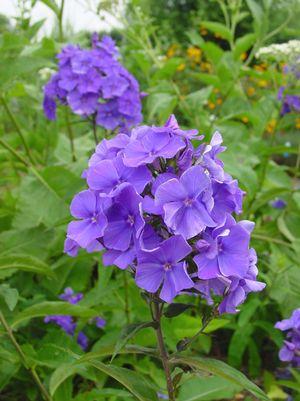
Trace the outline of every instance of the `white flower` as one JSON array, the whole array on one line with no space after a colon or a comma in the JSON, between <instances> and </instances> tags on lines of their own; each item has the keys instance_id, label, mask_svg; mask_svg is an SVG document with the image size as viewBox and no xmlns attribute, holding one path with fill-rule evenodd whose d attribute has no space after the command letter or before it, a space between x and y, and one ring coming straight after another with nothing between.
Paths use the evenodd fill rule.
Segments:
<instances>
[{"instance_id":1,"label":"white flower","mask_svg":"<svg viewBox=\"0 0 300 401\"><path fill-rule=\"evenodd\" d=\"M300 40L291 40L287 42L280 44L273 44L269 46L260 48L256 54L256 58L271 59L278 61L282 61L291 62L299 61L300 53Z\"/></svg>"}]
</instances>

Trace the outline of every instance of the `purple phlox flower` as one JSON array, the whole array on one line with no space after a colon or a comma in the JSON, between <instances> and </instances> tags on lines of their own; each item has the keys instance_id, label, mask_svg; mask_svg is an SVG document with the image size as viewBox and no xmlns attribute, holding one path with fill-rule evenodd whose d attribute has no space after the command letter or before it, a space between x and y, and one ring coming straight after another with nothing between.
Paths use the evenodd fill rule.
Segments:
<instances>
[{"instance_id":1,"label":"purple phlox flower","mask_svg":"<svg viewBox=\"0 0 300 401\"><path fill-rule=\"evenodd\" d=\"M159 174L155 179L152 184L151 192L153 196L153 197L149 195L145 195L143 198L143 211L150 214L158 215L162 215L164 212L162 206L160 205L155 204L155 199L154 201L155 194L159 186L165 182L166 182L173 178L179 178L172 172L167 172L165 173Z\"/></svg>"},{"instance_id":2,"label":"purple phlox flower","mask_svg":"<svg viewBox=\"0 0 300 401\"><path fill-rule=\"evenodd\" d=\"M280 100L284 99L283 98L283 94L285 89L285 86L281 86L278 91L277 95L277 99Z\"/></svg>"},{"instance_id":3,"label":"purple phlox flower","mask_svg":"<svg viewBox=\"0 0 300 401\"><path fill-rule=\"evenodd\" d=\"M155 132L152 128L143 126L138 128L133 132L132 139L124 150L124 164L130 167L135 167L152 163L156 158L161 157L167 159L174 157L178 151L184 148L185 146L183 139L178 136L172 136L166 132Z\"/></svg>"},{"instance_id":4,"label":"purple phlox flower","mask_svg":"<svg viewBox=\"0 0 300 401\"><path fill-rule=\"evenodd\" d=\"M285 103L293 109L298 112L300 111L300 97L296 95L286 95L285 98Z\"/></svg>"},{"instance_id":5,"label":"purple phlox flower","mask_svg":"<svg viewBox=\"0 0 300 401\"><path fill-rule=\"evenodd\" d=\"M181 261L183 259L190 253L192 249L181 235L177 235L171 237L160 244L158 248L150 251L140 251L138 254L138 260L136 274L136 281L137 285L151 293L155 293L162 286L160 293L160 298L166 302L170 303L177 294L184 289L192 288L194 284L187 272L185 262Z\"/></svg>"},{"instance_id":6,"label":"purple phlox flower","mask_svg":"<svg viewBox=\"0 0 300 401\"><path fill-rule=\"evenodd\" d=\"M188 169L188 168L192 166L194 155L194 148L191 142L188 142L185 149L184 149L177 155L176 160L177 165L179 169L180 174L181 173Z\"/></svg>"},{"instance_id":7,"label":"purple phlox flower","mask_svg":"<svg viewBox=\"0 0 300 401\"><path fill-rule=\"evenodd\" d=\"M130 247L126 251L122 251L113 249L108 249L103 255L103 265L106 266L110 266L114 265L121 269L121 270L125 270L128 266L132 265L136 257L136 250L132 240Z\"/></svg>"},{"instance_id":8,"label":"purple phlox flower","mask_svg":"<svg viewBox=\"0 0 300 401\"><path fill-rule=\"evenodd\" d=\"M97 190L109 194L113 194L119 187L123 183L130 183L135 189L139 193L143 192L144 188L152 180L152 175L146 166L140 166L136 168L128 167L124 165L122 157L118 156L113 160L103 160L89 168L87 175L87 183L92 190Z\"/></svg>"},{"instance_id":9,"label":"purple phlox flower","mask_svg":"<svg viewBox=\"0 0 300 401\"><path fill-rule=\"evenodd\" d=\"M73 240L67 237L64 244L64 253L68 254L69 256L73 257L77 256L80 246ZM88 253L97 252L103 250L103 247L99 241L95 240L94 240L85 248Z\"/></svg>"},{"instance_id":10,"label":"purple phlox flower","mask_svg":"<svg viewBox=\"0 0 300 401\"><path fill-rule=\"evenodd\" d=\"M211 141L209 145L202 145L196 150L195 154L198 158L196 164L200 164L203 167L208 170L212 177L216 180L222 182L225 178L223 167L224 167L223 162L217 158L218 154L224 152L227 148L221 145L223 141L221 134L219 132L215 132L212 137Z\"/></svg>"},{"instance_id":11,"label":"purple phlox flower","mask_svg":"<svg viewBox=\"0 0 300 401\"><path fill-rule=\"evenodd\" d=\"M76 114L83 115L87 116L94 113L96 111L98 99L98 94L96 93L89 92L85 93L81 93L77 90L73 90L68 94L67 99L69 104L71 108Z\"/></svg>"},{"instance_id":12,"label":"purple phlox flower","mask_svg":"<svg viewBox=\"0 0 300 401\"><path fill-rule=\"evenodd\" d=\"M113 138L108 140L104 139L97 145L95 152L91 157L89 161L89 166L95 165L100 161L108 159L114 159L122 149L124 149L129 142L130 138L125 134L119 134Z\"/></svg>"},{"instance_id":13,"label":"purple phlox flower","mask_svg":"<svg viewBox=\"0 0 300 401\"><path fill-rule=\"evenodd\" d=\"M180 129L180 128L176 119L174 115L172 114L167 120L164 126L162 127L153 127L154 132L167 132L172 135L177 135L183 137L187 139L194 139L201 140L205 137L202 135L198 137L198 130L194 129L190 130L185 130L187 131Z\"/></svg>"},{"instance_id":14,"label":"purple phlox flower","mask_svg":"<svg viewBox=\"0 0 300 401\"><path fill-rule=\"evenodd\" d=\"M226 277L235 276L233 277L243 278L248 270L249 264L249 248L250 234L241 223L235 223L234 219L228 215L226 222L223 226L206 230L203 234L203 238L197 242L197 246L199 253L193 258L198 268L198 277L201 279L207 279L216 278L221 275Z\"/></svg>"},{"instance_id":15,"label":"purple phlox flower","mask_svg":"<svg viewBox=\"0 0 300 401\"><path fill-rule=\"evenodd\" d=\"M89 340L88 339L88 338L81 330L78 334L77 338L77 342L80 347L85 351L87 349Z\"/></svg>"},{"instance_id":16,"label":"purple phlox flower","mask_svg":"<svg viewBox=\"0 0 300 401\"><path fill-rule=\"evenodd\" d=\"M160 392L157 392L157 394L158 398L168 400L169 399L168 395L165 394Z\"/></svg>"},{"instance_id":17,"label":"purple phlox flower","mask_svg":"<svg viewBox=\"0 0 300 401\"><path fill-rule=\"evenodd\" d=\"M104 99L110 99L116 96L120 97L119 96L123 95L129 84L127 80L121 76L111 74L102 78L101 79L101 84L103 96Z\"/></svg>"},{"instance_id":18,"label":"purple phlox flower","mask_svg":"<svg viewBox=\"0 0 300 401\"><path fill-rule=\"evenodd\" d=\"M107 129L114 130L118 125L120 121L120 114L119 116L117 101L115 100L111 100L106 103L102 103L98 104L96 121L98 125L102 125L103 127Z\"/></svg>"},{"instance_id":19,"label":"purple phlox flower","mask_svg":"<svg viewBox=\"0 0 300 401\"><path fill-rule=\"evenodd\" d=\"M273 208L278 209L284 209L286 207L287 203L283 199L277 198L276 199L270 202L270 204Z\"/></svg>"},{"instance_id":20,"label":"purple phlox flower","mask_svg":"<svg viewBox=\"0 0 300 401\"><path fill-rule=\"evenodd\" d=\"M138 238L141 233L145 223L142 214L141 205L142 197L138 195L133 186L127 184L123 184L119 191L113 199L113 203L106 213L108 222L103 238L105 247L109 249L113 249L119 251L126 251L129 247L132 241L136 238Z\"/></svg>"},{"instance_id":21,"label":"purple phlox flower","mask_svg":"<svg viewBox=\"0 0 300 401\"><path fill-rule=\"evenodd\" d=\"M100 317L96 317L95 320L96 327L101 328L99 329L103 329L104 328L106 324L106 320L104 318Z\"/></svg>"},{"instance_id":22,"label":"purple phlox flower","mask_svg":"<svg viewBox=\"0 0 300 401\"><path fill-rule=\"evenodd\" d=\"M237 180L233 180L229 175L229 180L223 182L213 181L212 184L213 192L214 206L211 212L211 215L213 219L221 224L225 221L226 215L234 212L239 215L242 211L243 198L246 193L239 188Z\"/></svg>"},{"instance_id":23,"label":"purple phlox flower","mask_svg":"<svg viewBox=\"0 0 300 401\"><path fill-rule=\"evenodd\" d=\"M213 199L210 190L210 180L203 170L201 166L193 166L184 172L179 179L172 179L160 185L155 194L155 202L157 206L163 207L164 213L164 223L176 234L180 234L185 238L189 239L195 236L201 232L207 227L214 227L216 224L211 217L209 213L213 207Z\"/></svg>"},{"instance_id":24,"label":"purple phlox flower","mask_svg":"<svg viewBox=\"0 0 300 401\"><path fill-rule=\"evenodd\" d=\"M87 190L81 192L74 197L70 207L71 213L74 217L82 220L73 221L68 225L67 237L76 242L81 248L86 248L98 238L102 237L107 223L107 219L103 211L107 209L111 202L107 197L102 197L91 191Z\"/></svg>"},{"instance_id":25,"label":"purple phlox flower","mask_svg":"<svg viewBox=\"0 0 300 401\"><path fill-rule=\"evenodd\" d=\"M83 298L83 294L81 293L74 293L73 289L71 287L67 287L66 289L65 287L64 293L60 294L59 297L59 298L72 304L76 304Z\"/></svg>"},{"instance_id":26,"label":"purple phlox flower","mask_svg":"<svg viewBox=\"0 0 300 401\"><path fill-rule=\"evenodd\" d=\"M76 329L77 324L73 321L73 317L68 315L49 315L44 318L44 322L46 323L53 322L55 323L63 329L68 335L73 336Z\"/></svg>"},{"instance_id":27,"label":"purple phlox flower","mask_svg":"<svg viewBox=\"0 0 300 401\"><path fill-rule=\"evenodd\" d=\"M61 53L57 56L59 60L58 71L44 88L44 99L43 104L46 117L53 120L57 117L55 111L57 101L70 107L74 113L86 117L96 118L96 123L107 129L114 129L118 127L128 128L133 125L140 123L142 119L141 110L141 99L139 85L135 79L116 59L117 53L114 43L108 36L99 41L94 34L92 38L93 49L83 49L69 45L62 49Z\"/></svg>"},{"instance_id":28,"label":"purple phlox flower","mask_svg":"<svg viewBox=\"0 0 300 401\"><path fill-rule=\"evenodd\" d=\"M275 328L276 328L282 331L287 331L286 338L284 342L282 347L279 352L279 359L285 362L291 362L292 366L299 367L300 365L300 308L294 310L290 318L280 321L275 324Z\"/></svg>"},{"instance_id":29,"label":"purple phlox flower","mask_svg":"<svg viewBox=\"0 0 300 401\"><path fill-rule=\"evenodd\" d=\"M223 298L219 306L219 313L234 313L238 312L237 307L245 301L248 293L261 291L265 288L265 284L255 280L258 273L256 265L257 258L254 249L251 248L248 255L249 265L247 272L243 278L239 278L234 276L227 277L220 275L216 278L205 280L200 280L195 284L195 288L202 293L202 294L207 300L209 304L213 304L212 294L224 297Z\"/></svg>"},{"instance_id":30,"label":"purple phlox flower","mask_svg":"<svg viewBox=\"0 0 300 401\"><path fill-rule=\"evenodd\" d=\"M108 35L103 36L101 41L99 41L99 37L97 33L93 33L91 38L92 46L93 48L100 49L104 51L109 55L115 57L113 58L118 58L119 56L119 52L115 44L115 42L111 37L107 36Z\"/></svg>"}]
</instances>

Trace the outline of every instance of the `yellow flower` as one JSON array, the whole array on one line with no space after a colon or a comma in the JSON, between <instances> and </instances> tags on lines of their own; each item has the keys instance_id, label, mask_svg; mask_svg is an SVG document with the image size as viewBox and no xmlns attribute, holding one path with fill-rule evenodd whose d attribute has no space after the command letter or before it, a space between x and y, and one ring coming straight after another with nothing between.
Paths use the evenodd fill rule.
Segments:
<instances>
[{"instance_id":1,"label":"yellow flower","mask_svg":"<svg viewBox=\"0 0 300 401\"><path fill-rule=\"evenodd\" d=\"M295 123L295 125L296 129L300 129L300 118L296 118Z\"/></svg>"},{"instance_id":2,"label":"yellow flower","mask_svg":"<svg viewBox=\"0 0 300 401\"><path fill-rule=\"evenodd\" d=\"M178 47L178 45L176 44L172 44L167 51L166 55L168 59L169 58L170 58L174 56L176 51Z\"/></svg>"},{"instance_id":3,"label":"yellow flower","mask_svg":"<svg viewBox=\"0 0 300 401\"><path fill-rule=\"evenodd\" d=\"M268 85L268 81L266 80L259 80L258 82L258 86L262 88L266 88Z\"/></svg>"},{"instance_id":4,"label":"yellow flower","mask_svg":"<svg viewBox=\"0 0 300 401\"><path fill-rule=\"evenodd\" d=\"M247 58L247 54L248 53L244 52L240 55L240 60L243 61Z\"/></svg>"},{"instance_id":5,"label":"yellow flower","mask_svg":"<svg viewBox=\"0 0 300 401\"><path fill-rule=\"evenodd\" d=\"M187 55L190 59L190 60L195 62L198 63L200 62L201 58L202 51L198 47L192 46L187 49Z\"/></svg>"},{"instance_id":6,"label":"yellow flower","mask_svg":"<svg viewBox=\"0 0 300 401\"><path fill-rule=\"evenodd\" d=\"M241 118L241 119L243 123L247 124L249 121L248 117L244 116Z\"/></svg>"},{"instance_id":7,"label":"yellow flower","mask_svg":"<svg viewBox=\"0 0 300 401\"><path fill-rule=\"evenodd\" d=\"M181 63L177 68L178 73L179 72L182 72L185 68L186 67L185 63Z\"/></svg>"},{"instance_id":8,"label":"yellow flower","mask_svg":"<svg viewBox=\"0 0 300 401\"><path fill-rule=\"evenodd\" d=\"M223 101L222 98L218 98L216 101L217 104L220 105L221 105Z\"/></svg>"},{"instance_id":9,"label":"yellow flower","mask_svg":"<svg viewBox=\"0 0 300 401\"><path fill-rule=\"evenodd\" d=\"M209 101L208 104L209 109L213 110L213 108L214 110L216 106L213 102Z\"/></svg>"},{"instance_id":10,"label":"yellow flower","mask_svg":"<svg viewBox=\"0 0 300 401\"><path fill-rule=\"evenodd\" d=\"M208 62L202 62L200 65L201 70L203 71L212 72L212 67L210 63Z\"/></svg>"},{"instance_id":11,"label":"yellow flower","mask_svg":"<svg viewBox=\"0 0 300 401\"><path fill-rule=\"evenodd\" d=\"M255 93L255 88L253 87L248 87L246 90L247 95L249 96L253 96Z\"/></svg>"},{"instance_id":12,"label":"yellow flower","mask_svg":"<svg viewBox=\"0 0 300 401\"><path fill-rule=\"evenodd\" d=\"M207 29L203 28L205 27L200 27L200 32L202 36L206 36L208 33Z\"/></svg>"},{"instance_id":13,"label":"yellow flower","mask_svg":"<svg viewBox=\"0 0 300 401\"><path fill-rule=\"evenodd\" d=\"M272 134L274 131L277 123L276 119L271 119L267 125L266 129L267 133Z\"/></svg>"}]
</instances>

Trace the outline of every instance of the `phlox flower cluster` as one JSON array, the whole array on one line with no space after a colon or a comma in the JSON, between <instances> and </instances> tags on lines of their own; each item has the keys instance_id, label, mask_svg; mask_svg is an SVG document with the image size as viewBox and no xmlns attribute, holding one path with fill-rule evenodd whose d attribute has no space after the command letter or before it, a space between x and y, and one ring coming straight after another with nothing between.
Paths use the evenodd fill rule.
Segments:
<instances>
[{"instance_id":1,"label":"phlox flower cluster","mask_svg":"<svg viewBox=\"0 0 300 401\"><path fill-rule=\"evenodd\" d=\"M288 113L293 112L300 113L300 96L298 95L299 91L299 87L298 86L300 78L300 57L294 64L284 66L284 73L287 77L287 83L285 86L281 86L278 91L277 98L281 101L282 105L281 110L281 115L284 115Z\"/></svg>"},{"instance_id":2,"label":"phlox flower cluster","mask_svg":"<svg viewBox=\"0 0 300 401\"><path fill-rule=\"evenodd\" d=\"M155 294L168 304L181 292L201 295L212 303L212 295L221 296L219 311L234 313L238 305L242 303L249 292L263 290L264 284L256 281L257 271L255 250L249 247L250 234L255 224L249 221L237 222L232 214L241 212L244 193L239 187L237 181L224 171L223 164L218 156L224 149L221 135L216 131L209 144L202 143L203 136L199 136L197 130L181 130L175 118L171 116L164 126L140 126L132 130L130 136L120 134L109 140L103 139L90 159L88 168L84 173L88 188L75 196L70 207L71 213L75 219L68 226L65 252L75 257L80 247L90 252L104 249L103 259L104 265L114 265L131 271L139 288ZM191 141L198 145L195 149Z\"/></svg>"},{"instance_id":3,"label":"phlox flower cluster","mask_svg":"<svg viewBox=\"0 0 300 401\"><path fill-rule=\"evenodd\" d=\"M126 129L141 122L142 118L141 111L141 96L138 83L134 77L122 66L118 60L119 55L114 42L110 37L104 36L100 42L96 33L92 37L92 49L83 49L78 46L68 45L57 55L58 61L58 72L54 74L44 88L44 99L43 106L46 117L51 120L55 120L57 103L69 106L73 112L86 118L92 118L96 124L110 130L120 127Z\"/></svg>"},{"instance_id":4,"label":"phlox flower cluster","mask_svg":"<svg viewBox=\"0 0 300 401\"><path fill-rule=\"evenodd\" d=\"M45 317L44 322L47 323L53 322L62 328L63 331L70 336L74 338L77 326L77 323L73 317L69 315L50 315ZM58 295L60 299L70 303L71 304L77 304L83 297L83 293L74 293L73 288L67 287L62 294ZM79 331L77 335L77 342L84 351L88 346L88 338L83 331ZM98 328L102 328L106 325L106 321L102 317L97 317L93 320Z\"/></svg>"},{"instance_id":5,"label":"phlox flower cluster","mask_svg":"<svg viewBox=\"0 0 300 401\"><path fill-rule=\"evenodd\" d=\"M300 308L294 310L290 318L280 321L276 323L275 328L280 330L286 332L286 339L284 342L283 346L280 350L279 355L280 360L287 362L291 362L292 366L300 367Z\"/></svg>"}]
</instances>

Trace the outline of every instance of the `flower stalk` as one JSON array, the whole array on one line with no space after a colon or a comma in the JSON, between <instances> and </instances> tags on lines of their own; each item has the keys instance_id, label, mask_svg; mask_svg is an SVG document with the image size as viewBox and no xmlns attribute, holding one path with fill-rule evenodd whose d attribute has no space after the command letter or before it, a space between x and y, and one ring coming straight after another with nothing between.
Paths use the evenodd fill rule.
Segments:
<instances>
[{"instance_id":1,"label":"flower stalk","mask_svg":"<svg viewBox=\"0 0 300 401\"><path fill-rule=\"evenodd\" d=\"M150 305L152 313L153 319L155 323L156 336L157 338L159 352L163 367L165 373L167 388L169 399L169 401L175 401L174 387L172 381L169 357L164 341L161 324L161 320L163 308L164 304L159 304L157 299Z\"/></svg>"},{"instance_id":2,"label":"flower stalk","mask_svg":"<svg viewBox=\"0 0 300 401\"><path fill-rule=\"evenodd\" d=\"M22 365L26 368L24 369L28 370L37 386L41 392L42 395L45 400L46 401L52 401L52 397L49 394L47 390L40 379L37 372L36 372L35 368L28 363L26 356L21 348L14 335L12 330L1 311L0 312L0 321L12 344L16 350L19 355Z\"/></svg>"}]
</instances>

